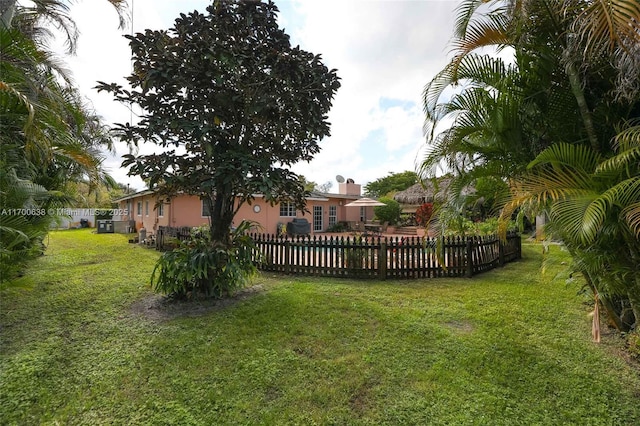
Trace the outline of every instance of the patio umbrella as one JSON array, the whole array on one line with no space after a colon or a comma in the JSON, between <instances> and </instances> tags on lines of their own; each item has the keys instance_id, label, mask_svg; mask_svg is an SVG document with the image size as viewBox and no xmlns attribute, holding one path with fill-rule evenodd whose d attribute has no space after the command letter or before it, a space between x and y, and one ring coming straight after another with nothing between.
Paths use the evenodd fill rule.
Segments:
<instances>
[{"instance_id":1,"label":"patio umbrella","mask_svg":"<svg viewBox=\"0 0 640 426\"><path fill-rule=\"evenodd\" d=\"M382 206L386 206L386 204L376 200L374 200L370 198L359 198L356 200L351 202L344 205L346 207L369 207ZM367 220L366 215L366 209L365 212L365 221Z\"/></svg>"},{"instance_id":2,"label":"patio umbrella","mask_svg":"<svg viewBox=\"0 0 640 426\"><path fill-rule=\"evenodd\" d=\"M361 198L359 199L349 203L345 204L346 207L358 207L379 206L383 206L387 204L385 204L376 200L374 200L370 198Z\"/></svg>"}]
</instances>

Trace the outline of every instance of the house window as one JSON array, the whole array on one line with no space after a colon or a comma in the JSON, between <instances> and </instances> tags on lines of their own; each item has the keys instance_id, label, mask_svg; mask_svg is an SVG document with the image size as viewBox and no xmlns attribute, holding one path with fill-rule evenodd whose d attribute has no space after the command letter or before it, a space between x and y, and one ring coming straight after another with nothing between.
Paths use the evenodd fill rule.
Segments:
<instances>
[{"instance_id":1,"label":"house window","mask_svg":"<svg viewBox=\"0 0 640 426\"><path fill-rule=\"evenodd\" d=\"M330 227L335 225L337 222L337 206L333 205L329 206L329 225Z\"/></svg>"},{"instance_id":2,"label":"house window","mask_svg":"<svg viewBox=\"0 0 640 426\"><path fill-rule=\"evenodd\" d=\"M149 201L146 201L145 204L145 216L149 216Z\"/></svg>"},{"instance_id":3,"label":"house window","mask_svg":"<svg viewBox=\"0 0 640 426\"><path fill-rule=\"evenodd\" d=\"M280 216L283 217L296 217L296 210L294 204L293 204L289 202L284 202L280 204Z\"/></svg>"},{"instance_id":4,"label":"house window","mask_svg":"<svg viewBox=\"0 0 640 426\"><path fill-rule=\"evenodd\" d=\"M322 206L313 206L313 228L314 232L321 232L323 229L323 210Z\"/></svg>"},{"instance_id":5,"label":"house window","mask_svg":"<svg viewBox=\"0 0 640 426\"><path fill-rule=\"evenodd\" d=\"M365 222L366 220L366 207L362 206L360 208L360 222Z\"/></svg>"},{"instance_id":6,"label":"house window","mask_svg":"<svg viewBox=\"0 0 640 426\"><path fill-rule=\"evenodd\" d=\"M157 207L159 217L163 217L164 215L164 203L161 202Z\"/></svg>"},{"instance_id":7,"label":"house window","mask_svg":"<svg viewBox=\"0 0 640 426\"><path fill-rule=\"evenodd\" d=\"M140 201L138 202L137 203L137 215L140 216L142 215L142 202Z\"/></svg>"},{"instance_id":8,"label":"house window","mask_svg":"<svg viewBox=\"0 0 640 426\"><path fill-rule=\"evenodd\" d=\"M202 217L207 217L211 216L210 209L208 204L205 199L201 199L201 205L202 205L201 209L201 213Z\"/></svg>"}]
</instances>

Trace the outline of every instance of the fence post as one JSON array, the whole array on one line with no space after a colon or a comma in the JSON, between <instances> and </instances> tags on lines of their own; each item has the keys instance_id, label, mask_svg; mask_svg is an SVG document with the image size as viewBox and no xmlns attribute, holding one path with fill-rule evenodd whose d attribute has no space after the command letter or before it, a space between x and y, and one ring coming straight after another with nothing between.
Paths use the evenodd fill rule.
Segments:
<instances>
[{"instance_id":1,"label":"fence post","mask_svg":"<svg viewBox=\"0 0 640 426\"><path fill-rule=\"evenodd\" d=\"M467 237L466 246L466 257L467 267L466 276L470 279L473 275L473 253L472 238Z\"/></svg>"},{"instance_id":2,"label":"fence post","mask_svg":"<svg viewBox=\"0 0 640 426\"><path fill-rule=\"evenodd\" d=\"M284 271L287 275L288 274L290 273L290 241L286 240L284 246Z\"/></svg>"},{"instance_id":3,"label":"fence post","mask_svg":"<svg viewBox=\"0 0 640 426\"><path fill-rule=\"evenodd\" d=\"M386 238L380 244L379 252L378 257L378 275L379 279L386 280L387 272L387 243Z\"/></svg>"},{"instance_id":4,"label":"fence post","mask_svg":"<svg viewBox=\"0 0 640 426\"><path fill-rule=\"evenodd\" d=\"M498 236L499 250L499 265L500 267L504 266L505 262L504 257L505 247L505 243ZM506 243L508 244L508 237L507 235Z\"/></svg>"},{"instance_id":5,"label":"fence post","mask_svg":"<svg viewBox=\"0 0 640 426\"><path fill-rule=\"evenodd\" d=\"M441 259L443 259L439 261L440 265L440 276L445 276L445 272L446 272L447 276L450 272L446 254L447 250L446 249L447 247L444 235L441 238L442 244L441 255Z\"/></svg>"}]
</instances>

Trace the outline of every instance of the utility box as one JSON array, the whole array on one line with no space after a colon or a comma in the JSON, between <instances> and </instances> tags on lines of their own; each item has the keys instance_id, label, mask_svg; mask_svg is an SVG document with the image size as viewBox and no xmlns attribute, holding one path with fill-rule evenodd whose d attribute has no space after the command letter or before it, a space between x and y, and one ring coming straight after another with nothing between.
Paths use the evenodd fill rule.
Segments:
<instances>
[{"instance_id":1,"label":"utility box","mask_svg":"<svg viewBox=\"0 0 640 426\"><path fill-rule=\"evenodd\" d=\"M114 233L114 225L113 220L98 220L97 223L97 232L98 234L107 233Z\"/></svg>"},{"instance_id":2,"label":"utility box","mask_svg":"<svg viewBox=\"0 0 640 426\"><path fill-rule=\"evenodd\" d=\"M135 227L135 221L133 220L118 220L113 222L114 229L114 233L119 233L123 234L134 233L136 232Z\"/></svg>"}]
</instances>

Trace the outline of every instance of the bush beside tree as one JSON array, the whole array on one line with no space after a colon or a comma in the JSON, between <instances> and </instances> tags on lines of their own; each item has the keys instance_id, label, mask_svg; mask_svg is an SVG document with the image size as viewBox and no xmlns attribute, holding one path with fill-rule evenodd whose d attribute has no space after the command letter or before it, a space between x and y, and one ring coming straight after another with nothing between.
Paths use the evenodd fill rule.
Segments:
<instances>
[{"instance_id":1,"label":"bush beside tree","mask_svg":"<svg viewBox=\"0 0 640 426\"><path fill-rule=\"evenodd\" d=\"M378 206L374 207L374 212L375 216L378 220L382 222L386 222L390 225L394 225L399 222L401 216L402 210L399 203L393 199L388 197L383 197L378 200L386 205L384 206Z\"/></svg>"}]
</instances>

